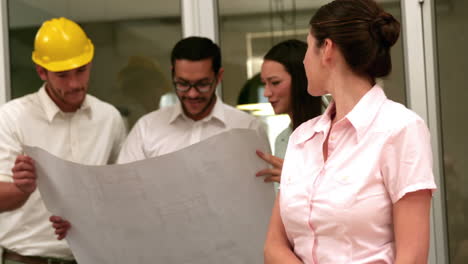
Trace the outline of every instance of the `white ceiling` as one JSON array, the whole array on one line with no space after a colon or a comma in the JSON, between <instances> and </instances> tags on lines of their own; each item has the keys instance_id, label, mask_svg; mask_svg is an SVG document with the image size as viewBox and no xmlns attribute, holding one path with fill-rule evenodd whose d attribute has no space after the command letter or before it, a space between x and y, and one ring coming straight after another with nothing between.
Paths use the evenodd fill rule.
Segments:
<instances>
[{"instance_id":1,"label":"white ceiling","mask_svg":"<svg viewBox=\"0 0 468 264\"><path fill-rule=\"evenodd\" d=\"M64 16L81 22L94 21L110 21L143 18L172 17L176 17L180 15L180 2L176 0L65 0L8 0L10 27L21 27L39 25L42 21L51 17ZM271 7L274 11L283 10L292 10L294 0L219 0L220 15L248 14L253 13L268 13ZM295 0L296 10L315 8L331 0ZM397 0L381 0L378 2L400 2ZM21 14L21 16L15 15L16 14Z\"/></svg>"}]
</instances>

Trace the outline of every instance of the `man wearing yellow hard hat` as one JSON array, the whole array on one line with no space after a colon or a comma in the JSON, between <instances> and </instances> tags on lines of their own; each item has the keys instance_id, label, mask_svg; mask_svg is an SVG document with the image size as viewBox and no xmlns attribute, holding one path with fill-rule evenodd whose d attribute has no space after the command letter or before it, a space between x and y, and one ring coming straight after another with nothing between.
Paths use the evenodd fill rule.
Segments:
<instances>
[{"instance_id":1,"label":"man wearing yellow hard hat","mask_svg":"<svg viewBox=\"0 0 468 264\"><path fill-rule=\"evenodd\" d=\"M45 82L36 92L11 101L0 107L0 213L0 245L4 250L2 264L33 263L75 263L71 251L64 241L58 241L54 236L54 231L49 222L50 213L46 209L36 188L36 181L31 179L34 175L34 161L23 155L23 145L38 146L61 158L78 163L92 165L103 165L114 161L118 154L126 133L123 121L119 113L113 106L87 94L90 73L94 51L94 46L81 27L71 20L64 18L46 20L37 33L32 56L38 75Z\"/></svg>"}]
</instances>

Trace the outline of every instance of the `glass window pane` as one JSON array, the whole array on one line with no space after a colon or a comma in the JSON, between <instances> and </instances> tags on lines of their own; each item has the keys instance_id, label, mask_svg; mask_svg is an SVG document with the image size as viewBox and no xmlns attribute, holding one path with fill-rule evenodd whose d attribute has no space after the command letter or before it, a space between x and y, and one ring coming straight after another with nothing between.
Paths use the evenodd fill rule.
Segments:
<instances>
[{"instance_id":1,"label":"glass window pane","mask_svg":"<svg viewBox=\"0 0 468 264\"><path fill-rule=\"evenodd\" d=\"M445 181L445 188L450 262L455 264L468 263L468 194L466 187L468 183L468 141L466 136L468 132L468 123L466 119L468 108L466 104L468 100L468 91L465 84L468 65L468 53L467 49L468 43L468 18L465 13L468 8L468 1L462 0L436 0L436 11L437 48L438 56L440 109L443 155L443 165Z\"/></svg>"},{"instance_id":2,"label":"glass window pane","mask_svg":"<svg viewBox=\"0 0 468 264\"><path fill-rule=\"evenodd\" d=\"M95 48L95 53L89 89L89 93L116 106L125 117L130 128L141 115L156 109L161 105L173 103L170 69L170 52L173 46L181 37L180 1L135 0L130 4L125 0L113 0L111 6L109 1L101 1L83 0L79 1L63 0L30 1L24 0L8 1L11 74L11 93L13 98L37 91L42 82L37 75L31 59L35 34L43 21L56 17L64 16L80 24L94 44Z\"/></svg>"},{"instance_id":3,"label":"glass window pane","mask_svg":"<svg viewBox=\"0 0 468 264\"><path fill-rule=\"evenodd\" d=\"M220 42L223 55L223 64L225 69L223 87L223 95L225 102L234 105L245 102L246 93L240 95L243 87L251 85L257 81L246 82L260 72L263 56L272 46L286 39L294 38L305 41L309 30L309 21L317 8L330 1L305 1L266 0L251 2L247 5L244 1L237 1L219 0L220 16L219 20L220 28ZM379 81L385 88L387 96L393 100L405 104L406 100L402 38L401 37L392 50L393 73L387 78ZM268 126L270 141L274 142L275 136L289 124L289 117L262 116ZM384 9L394 15L397 19L401 21L400 1L384 1L379 1ZM262 95L262 87L258 85L258 91L250 93L250 98L254 98L258 102L268 102Z\"/></svg>"}]
</instances>

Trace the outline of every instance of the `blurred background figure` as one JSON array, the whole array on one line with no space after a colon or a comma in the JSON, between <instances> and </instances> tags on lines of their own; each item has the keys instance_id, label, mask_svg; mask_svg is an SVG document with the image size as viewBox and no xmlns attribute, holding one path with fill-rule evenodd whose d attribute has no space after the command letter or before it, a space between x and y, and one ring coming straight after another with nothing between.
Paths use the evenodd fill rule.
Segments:
<instances>
[{"instance_id":1,"label":"blurred background figure","mask_svg":"<svg viewBox=\"0 0 468 264\"><path fill-rule=\"evenodd\" d=\"M264 57L264 61L261 68L261 74L260 79L264 86L264 95L268 100L273 108L275 114L287 114L290 118L291 122L289 126L282 131L277 137L275 141L275 156L257 151L257 154L263 159L270 163L274 167L262 170L257 173L257 176L267 176L264 181L280 183L281 170L286 149L288 143L289 137L294 129L304 122L313 118L321 114L321 97L310 96L307 91L307 79L303 63L303 60L307 50L307 43L293 39L281 42L270 49Z\"/></svg>"},{"instance_id":2,"label":"blurred background figure","mask_svg":"<svg viewBox=\"0 0 468 264\"><path fill-rule=\"evenodd\" d=\"M127 65L117 73L118 86L121 91L122 96L118 101L125 102L118 107L122 114L126 119L129 130L141 116L162 107L174 104L177 99L174 93L171 93L171 84L165 76L159 66L150 58L142 56L130 56Z\"/></svg>"}]
</instances>

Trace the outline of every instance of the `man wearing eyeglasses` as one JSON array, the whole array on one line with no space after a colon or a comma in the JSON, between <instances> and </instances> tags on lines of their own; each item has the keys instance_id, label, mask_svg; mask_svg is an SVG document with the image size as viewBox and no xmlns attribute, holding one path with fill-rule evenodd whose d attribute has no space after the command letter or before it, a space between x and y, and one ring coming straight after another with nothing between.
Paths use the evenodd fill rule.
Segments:
<instances>
[{"instance_id":1,"label":"man wearing eyeglasses","mask_svg":"<svg viewBox=\"0 0 468 264\"><path fill-rule=\"evenodd\" d=\"M221 56L219 47L208 38L198 37L188 37L180 41L174 46L171 56L173 84L179 101L176 105L160 109L146 115L139 120L130 133L119 156L118 163L124 163L162 155L178 150L230 129L235 128L248 128L257 130L260 135L266 139L266 135L259 120L252 116L223 103L220 98L216 96L216 86L221 82L224 70L221 66Z\"/></svg>"},{"instance_id":2,"label":"man wearing eyeglasses","mask_svg":"<svg viewBox=\"0 0 468 264\"><path fill-rule=\"evenodd\" d=\"M266 134L259 120L252 116L223 103L215 94L216 86L221 82L224 70L221 66L221 56L219 47L208 38L198 37L189 37L178 42L173 49L171 56L173 84L179 101L176 105L166 107L150 113L139 119L128 136L118 158L118 163L125 163L155 157L182 149L216 134L235 128L247 128L256 130L259 135L267 141ZM71 226L69 222L58 216L52 216L51 220L56 231L58 239L63 239Z\"/></svg>"}]
</instances>

